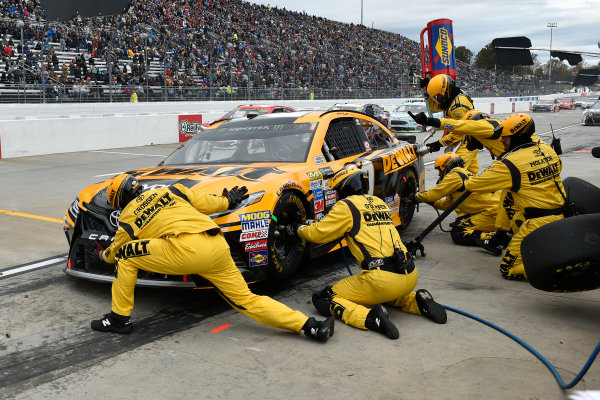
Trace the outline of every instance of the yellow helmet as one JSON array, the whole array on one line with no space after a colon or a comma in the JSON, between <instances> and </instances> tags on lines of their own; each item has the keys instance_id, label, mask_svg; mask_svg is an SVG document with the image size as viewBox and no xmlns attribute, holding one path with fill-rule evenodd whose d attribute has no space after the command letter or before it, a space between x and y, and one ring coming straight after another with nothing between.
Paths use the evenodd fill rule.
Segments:
<instances>
[{"instance_id":1,"label":"yellow helmet","mask_svg":"<svg viewBox=\"0 0 600 400\"><path fill-rule=\"evenodd\" d=\"M449 152L442 155L436 159L434 166L439 171L441 176L445 175L451 170L456 167L463 167L465 164L464 160L457 154L453 152Z\"/></svg>"},{"instance_id":2,"label":"yellow helmet","mask_svg":"<svg viewBox=\"0 0 600 400\"><path fill-rule=\"evenodd\" d=\"M354 164L350 164L339 171L329 180L329 185L332 189L336 190L340 199L346 198L351 195L359 194L363 194L365 189L364 174L362 170L357 168Z\"/></svg>"},{"instance_id":3,"label":"yellow helmet","mask_svg":"<svg viewBox=\"0 0 600 400\"><path fill-rule=\"evenodd\" d=\"M464 120L472 120L489 119L490 115L479 110L470 110L461 118Z\"/></svg>"},{"instance_id":4,"label":"yellow helmet","mask_svg":"<svg viewBox=\"0 0 600 400\"><path fill-rule=\"evenodd\" d=\"M510 116L504 119L494 130L496 133L500 132L502 136L510 136L522 138L530 138L535 131L535 125L532 117L527 114L518 113Z\"/></svg>"},{"instance_id":5,"label":"yellow helmet","mask_svg":"<svg viewBox=\"0 0 600 400\"><path fill-rule=\"evenodd\" d=\"M440 74L431 78L427 86L427 91L429 95L442 109L446 109L449 105L451 93L452 92L451 88L455 86L454 79L448 75L444 74Z\"/></svg>"},{"instance_id":6,"label":"yellow helmet","mask_svg":"<svg viewBox=\"0 0 600 400\"><path fill-rule=\"evenodd\" d=\"M134 176L127 174L120 174L113 178L107 189L107 201L110 206L114 208L124 208L129 202L140 194L142 188L138 180Z\"/></svg>"}]
</instances>

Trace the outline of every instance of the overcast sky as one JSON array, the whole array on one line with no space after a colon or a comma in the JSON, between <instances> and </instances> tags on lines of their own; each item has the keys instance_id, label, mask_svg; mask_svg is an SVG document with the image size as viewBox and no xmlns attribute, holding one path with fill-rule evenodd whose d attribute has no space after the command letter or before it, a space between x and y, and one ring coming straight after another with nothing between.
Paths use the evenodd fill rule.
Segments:
<instances>
[{"instance_id":1,"label":"overcast sky","mask_svg":"<svg viewBox=\"0 0 600 400\"><path fill-rule=\"evenodd\" d=\"M549 22L555 22L558 26L552 29L552 49L594 52L599 53L600 31L600 0L520 0L445 1L437 0L362 0L363 25L400 34L419 42L421 30L432 20L444 18L453 20L454 46L464 46L476 54L496 37L526 36L530 39L534 48L550 48L551 29L547 27ZM361 22L361 0L306 0L300 1L284 0L254 1L254 3L268 4L289 10L301 11L342 22L357 24ZM583 55L583 59L589 65L598 65L600 58ZM536 51L539 61L543 63L547 62L549 55L547 51Z\"/></svg>"}]
</instances>

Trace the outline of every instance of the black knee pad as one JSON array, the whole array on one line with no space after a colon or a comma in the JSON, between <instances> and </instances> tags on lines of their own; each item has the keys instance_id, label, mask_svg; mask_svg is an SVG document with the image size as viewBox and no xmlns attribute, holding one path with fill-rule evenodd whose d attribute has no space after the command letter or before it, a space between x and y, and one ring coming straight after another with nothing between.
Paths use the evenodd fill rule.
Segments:
<instances>
[{"instance_id":1,"label":"black knee pad","mask_svg":"<svg viewBox=\"0 0 600 400\"><path fill-rule=\"evenodd\" d=\"M330 316L331 314L330 307L331 309L331 301L333 296L333 292L330 285L319 292L313 294L312 301L313 305L321 315L326 316Z\"/></svg>"}]
</instances>

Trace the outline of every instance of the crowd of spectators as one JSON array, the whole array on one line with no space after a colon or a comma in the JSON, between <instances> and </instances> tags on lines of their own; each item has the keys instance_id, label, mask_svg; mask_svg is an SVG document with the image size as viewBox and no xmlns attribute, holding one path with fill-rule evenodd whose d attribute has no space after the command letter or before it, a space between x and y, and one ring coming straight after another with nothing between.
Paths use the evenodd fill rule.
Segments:
<instances>
[{"instance_id":1,"label":"crowd of spectators","mask_svg":"<svg viewBox=\"0 0 600 400\"><path fill-rule=\"evenodd\" d=\"M124 15L75 19L62 22L46 22L38 0L0 0L0 24L1 50L4 67L0 74L0 83L17 83L22 81L24 71L27 83L45 82L72 86L79 93L86 93L86 85L112 83L123 87L164 86L291 88L310 89L316 88L345 90L372 89L395 91L401 96L400 89L407 88L410 67L420 67L420 44L403 36L355 24L346 24L299 12L237 0L133 0L128 11ZM492 73L459 63L459 82L476 90L496 81ZM69 62L59 60L64 53L76 54ZM23 21L23 44L20 40L21 28L16 21ZM150 71L150 66L158 64L160 68Z\"/></svg>"}]
</instances>

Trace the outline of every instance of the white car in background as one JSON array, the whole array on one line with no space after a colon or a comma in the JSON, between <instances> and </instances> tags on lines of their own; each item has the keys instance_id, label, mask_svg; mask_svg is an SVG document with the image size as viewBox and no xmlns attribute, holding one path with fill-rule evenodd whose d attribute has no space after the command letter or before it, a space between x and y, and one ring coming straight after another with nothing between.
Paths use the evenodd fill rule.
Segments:
<instances>
[{"instance_id":1,"label":"white car in background","mask_svg":"<svg viewBox=\"0 0 600 400\"><path fill-rule=\"evenodd\" d=\"M408 113L409 111L414 115L415 115L421 112L428 113L426 103L420 99L417 101L408 101L392 108L390 112L391 120L391 130L394 132L422 132L431 131L433 127L425 127L416 123ZM443 112L436 112L432 114L434 118L443 118Z\"/></svg>"}]
</instances>

